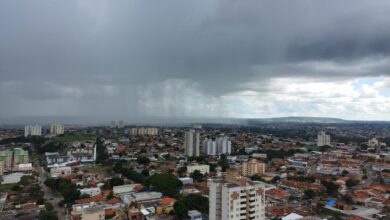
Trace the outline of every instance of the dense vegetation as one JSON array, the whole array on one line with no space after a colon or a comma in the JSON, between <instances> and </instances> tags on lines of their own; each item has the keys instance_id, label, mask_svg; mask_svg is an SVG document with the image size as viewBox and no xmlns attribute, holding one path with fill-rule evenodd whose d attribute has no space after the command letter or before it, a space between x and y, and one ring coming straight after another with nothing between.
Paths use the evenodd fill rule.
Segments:
<instances>
[{"instance_id":1,"label":"dense vegetation","mask_svg":"<svg viewBox=\"0 0 390 220\"><path fill-rule=\"evenodd\" d=\"M45 203L45 209L41 210L39 214L39 220L56 220L58 219L56 211L55 212L54 208L51 203Z\"/></svg>"},{"instance_id":2,"label":"dense vegetation","mask_svg":"<svg viewBox=\"0 0 390 220\"><path fill-rule=\"evenodd\" d=\"M106 149L101 139L100 138L99 136L97 139L96 137L96 150L97 156L96 163L101 163L105 162L108 158L109 157L106 151Z\"/></svg>"},{"instance_id":3,"label":"dense vegetation","mask_svg":"<svg viewBox=\"0 0 390 220\"><path fill-rule=\"evenodd\" d=\"M148 185L154 190L160 192L164 195L167 196L174 197L177 195L178 191L182 186L182 182L180 181L175 177L171 174L167 173L162 173L164 174L157 174L152 176L147 180L146 185Z\"/></svg>"},{"instance_id":4,"label":"dense vegetation","mask_svg":"<svg viewBox=\"0 0 390 220\"><path fill-rule=\"evenodd\" d=\"M67 203L72 203L80 197L80 191L78 190L76 185L71 183L69 180L61 178L53 179L54 178L49 178L43 183L47 186L53 190L61 193L61 194L64 198L64 202Z\"/></svg>"},{"instance_id":5,"label":"dense vegetation","mask_svg":"<svg viewBox=\"0 0 390 220\"><path fill-rule=\"evenodd\" d=\"M201 195L195 194L190 194L190 195L182 197L179 198L174 205L174 211L177 216L182 219L182 218L186 217L189 210L197 210L203 213L208 213L209 209L209 203L208 198L205 197Z\"/></svg>"}]
</instances>

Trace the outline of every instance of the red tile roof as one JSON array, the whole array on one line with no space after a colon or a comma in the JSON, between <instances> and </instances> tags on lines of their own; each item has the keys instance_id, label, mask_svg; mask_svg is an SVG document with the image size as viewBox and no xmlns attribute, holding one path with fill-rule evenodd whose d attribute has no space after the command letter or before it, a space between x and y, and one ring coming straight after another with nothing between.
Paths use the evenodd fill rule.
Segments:
<instances>
[{"instance_id":1,"label":"red tile roof","mask_svg":"<svg viewBox=\"0 0 390 220\"><path fill-rule=\"evenodd\" d=\"M104 200L104 197L103 196L99 194L99 195L94 196L89 198L80 199L75 201L76 204L81 204L95 202L99 202Z\"/></svg>"},{"instance_id":2,"label":"red tile roof","mask_svg":"<svg viewBox=\"0 0 390 220\"><path fill-rule=\"evenodd\" d=\"M105 215L114 215L115 213L115 211L111 209L106 209L105 211Z\"/></svg>"},{"instance_id":3,"label":"red tile roof","mask_svg":"<svg viewBox=\"0 0 390 220\"><path fill-rule=\"evenodd\" d=\"M165 206L172 205L176 202L176 199L168 197L167 197L165 198L164 198L160 200L160 204Z\"/></svg>"}]
</instances>

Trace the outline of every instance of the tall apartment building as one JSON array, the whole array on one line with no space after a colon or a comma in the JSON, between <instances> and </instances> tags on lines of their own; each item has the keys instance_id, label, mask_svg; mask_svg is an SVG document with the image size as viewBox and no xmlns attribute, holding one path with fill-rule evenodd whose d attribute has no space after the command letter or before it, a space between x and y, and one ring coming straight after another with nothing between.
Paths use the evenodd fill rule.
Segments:
<instances>
[{"instance_id":1,"label":"tall apartment building","mask_svg":"<svg viewBox=\"0 0 390 220\"><path fill-rule=\"evenodd\" d=\"M328 135L324 132L319 132L317 136L317 146L330 146L330 135Z\"/></svg>"},{"instance_id":2,"label":"tall apartment building","mask_svg":"<svg viewBox=\"0 0 390 220\"><path fill-rule=\"evenodd\" d=\"M31 136L41 136L42 134L42 127L39 125L26 125L25 128L25 132L24 136L26 137Z\"/></svg>"},{"instance_id":3,"label":"tall apartment building","mask_svg":"<svg viewBox=\"0 0 390 220\"><path fill-rule=\"evenodd\" d=\"M209 185L210 189L209 196L209 220L243 220L247 219L256 220L265 220L265 195L264 191L265 187L264 183L257 181L252 181L247 178L238 175L239 171L237 170L227 170L227 176L223 179L215 179L209 180Z\"/></svg>"},{"instance_id":4,"label":"tall apartment building","mask_svg":"<svg viewBox=\"0 0 390 220\"><path fill-rule=\"evenodd\" d=\"M130 134L134 136L141 135L149 135L153 136L158 135L158 129L156 128L133 128L130 130Z\"/></svg>"},{"instance_id":5,"label":"tall apartment building","mask_svg":"<svg viewBox=\"0 0 390 220\"><path fill-rule=\"evenodd\" d=\"M0 176L2 176L4 174L5 170L4 161L1 161L0 159Z\"/></svg>"},{"instance_id":6,"label":"tall apartment building","mask_svg":"<svg viewBox=\"0 0 390 220\"><path fill-rule=\"evenodd\" d=\"M25 164L29 162L29 158L28 151L26 151L20 148L15 148L13 151L8 149L3 151L0 151L0 173L9 172L14 170L18 170L19 166L19 164Z\"/></svg>"},{"instance_id":7,"label":"tall apartment building","mask_svg":"<svg viewBox=\"0 0 390 220\"><path fill-rule=\"evenodd\" d=\"M111 121L110 123L110 127L113 128L123 128L124 126L124 122L122 121Z\"/></svg>"},{"instance_id":8,"label":"tall apartment building","mask_svg":"<svg viewBox=\"0 0 390 220\"><path fill-rule=\"evenodd\" d=\"M210 139L207 138L202 141L202 153L209 155L217 155L217 145L216 141L214 141L211 139Z\"/></svg>"},{"instance_id":9,"label":"tall apartment building","mask_svg":"<svg viewBox=\"0 0 390 220\"><path fill-rule=\"evenodd\" d=\"M256 174L264 174L265 172L265 164L261 162L260 162L256 159L253 158L248 161L243 162L241 166L240 172L242 176L252 176Z\"/></svg>"},{"instance_id":10,"label":"tall apartment building","mask_svg":"<svg viewBox=\"0 0 390 220\"><path fill-rule=\"evenodd\" d=\"M0 151L0 161L2 161L2 168L3 172L10 171L12 171L12 165L13 155L13 151L6 149L8 150Z\"/></svg>"},{"instance_id":11,"label":"tall apartment building","mask_svg":"<svg viewBox=\"0 0 390 220\"><path fill-rule=\"evenodd\" d=\"M216 140L205 138L202 142L202 153L209 155L229 154L231 153L231 141L226 137L219 137L215 139Z\"/></svg>"},{"instance_id":12,"label":"tall apartment building","mask_svg":"<svg viewBox=\"0 0 390 220\"><path fill-rule=\"evenodd\" d=\"M189 156L190 157L195 156L199 156L200 154L200 136L199 132L195 132L195 130L191 130L187 132L185 132L185 155Z\"/></svg>"},{"instance_id":13,"label":"tall apartment building","mask_svg":"<svg viewBox=\"0 0 390 220\"><path fill-rule=\"evenodd\" d=\"M20 148L16 148L14 149L13 164L13 169L19 168L18 167L19 164L24 164L29 162L29 156L28 151L26 151Z\"/></svg>"},{"instance_id":14,"label":"tall apartment building","mask_svg":"<svg viewBox=\"0 0 390 220\"><path fill-rule=\"evenodd\" d=\"M218 152L220 154L230 154L231 152L231 141L227 139L229 138L225 136L223 137L219 137L216 139Z\"/></svg>"},{"instance_id":15,"label":"tall apartment building","mask_svg":"<svg viewBox=\"0 0 390 220\"><path fill-rule=\"evenodd\" d=\"M64 125L62 124L52 124L50 128L50 133L52 134L61 135L59 134L64 134Z\"/></svg>"}]
</instances>

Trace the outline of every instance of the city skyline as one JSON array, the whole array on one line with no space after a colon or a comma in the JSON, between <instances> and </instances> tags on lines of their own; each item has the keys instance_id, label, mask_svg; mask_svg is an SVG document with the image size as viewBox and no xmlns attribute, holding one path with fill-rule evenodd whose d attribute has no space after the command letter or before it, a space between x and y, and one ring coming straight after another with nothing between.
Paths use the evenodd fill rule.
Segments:
<instances>
[{"instance_id":1,"label":"city skyline","mask_svg":"<svg viewBox=\"0 0 390 220\"><path fill-rule=\"evenodd\" d=\"M262 118L294 116L332 117L355 120L390 120L388 112L390 105L390 33L387 28L390 24L390 2L382 0L376 1L295 1L286 7L286 3L271 1L195 1L191 2L173 1L156 2L134 1L1 1L0 6L0 27L2 31L0 38L0 119L9 118L47 116L62 116L77 117L86 115L107 120L163 117L170 118L204 117L219 118Z\"/></svg>"}]
</instances>

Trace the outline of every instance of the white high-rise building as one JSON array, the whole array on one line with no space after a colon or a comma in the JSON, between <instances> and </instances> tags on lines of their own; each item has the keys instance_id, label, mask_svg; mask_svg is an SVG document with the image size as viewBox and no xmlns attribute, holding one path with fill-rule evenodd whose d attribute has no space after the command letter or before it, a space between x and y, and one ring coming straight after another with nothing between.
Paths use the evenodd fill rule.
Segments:
<instances>
[{"instance_id":1,"label":"white high-rise building","mask_svg":"<svg viewBox=\"0 0 390 220\"><path fill-rule=\"evenodd\" d=\"M24 136L26 137L31 136L41 136L42 134L42 127L39 125L26 125L25 128L25 132Z\"/></svg>"},{"instance_id":2,"label":"white high-rise building","mask_svg":"<svg viewBox=\"0 0 390 220\"><path fill-rule=\"evenodd\" d=\"M328 135L324 132L319 132L317 138L317 146L330 146L330 135Z\"/></svg>"},{"instance_id":3,"label":"white high-rise building","mask_svg":"<svg viewBox=\"0 0 390 220\"><path fill-rule=\"evenodd\" d=\"M206 154L209 155L217 155L217 145L216 141L211 140L213 139L208 139L207 142L206 147L205 145L206 150Z\"/></svg>"},{"instance_id":4,"label":"white high-rise building","mask_svg":"<svg viewBox=\"0 0 390 220\"><path fill-rule=\"evenodd\" d=\"M217 142L218 154L230 154L231 152L231 141L227 139L229 138L225 136L223 137L219 137L217 138Z\"/></svg>"},{"instance_id":5,"label":"white high-rise building","mask_svg":"<svg viewBox=\"0 0 390 220\"><path fill-rule=\"evenodd\" d=\"M185 155L190 156L188 157L199 156L200 154L200 136L199 132L195 132L194 130L189 130L191 131L185 132Z\"/></svg>"},{"instance_id":6,"label":"white high-rise building","mask_svg":"<svg viewBox=\"0 0 390 220\"><path fill-rule=\"evenodd\" d=\"M64 125L62 124L52 124L50 128L50 133L52 134L61 135L59 134L64 134Z\"/></svg>"},{"instance_id":7,"label":"white high-rise building","mask_svg":"<svg viewBox=\"0 0 390 220\"><path fill-rule=\"evenodd\" d=\"M264 183L257 181L252 181L246 178L238 176L231 179L224 178L226 180L216 179L209 180L209 185L210 189L209 196L209 220L242 220L246 219L257 220L265 220L265 195L264 191L265 187Z\"/></svg>"},{"instance_id":8,"label":"white high-rise building","mask_svg":"<svg viewBox=\"0 0 390 220\"><path fill-rule=\"evenodd\" d=\"M124 122L122 121L111 121L110 123L110 127L113 128L123 128L124 126Z\"/></svg>"},{"instance_id":9,"label":"white high-rise building","mask_svg":"<svg viewBox=\"0 0 390 220\"><path fill-rule=\"evenodd\" d=\"M219 137L214 141L211 139L207 139L207 138L202 141L202 152L208 155L231 154L231 141L226 137Z\"/></svg>"}]
</instances>

